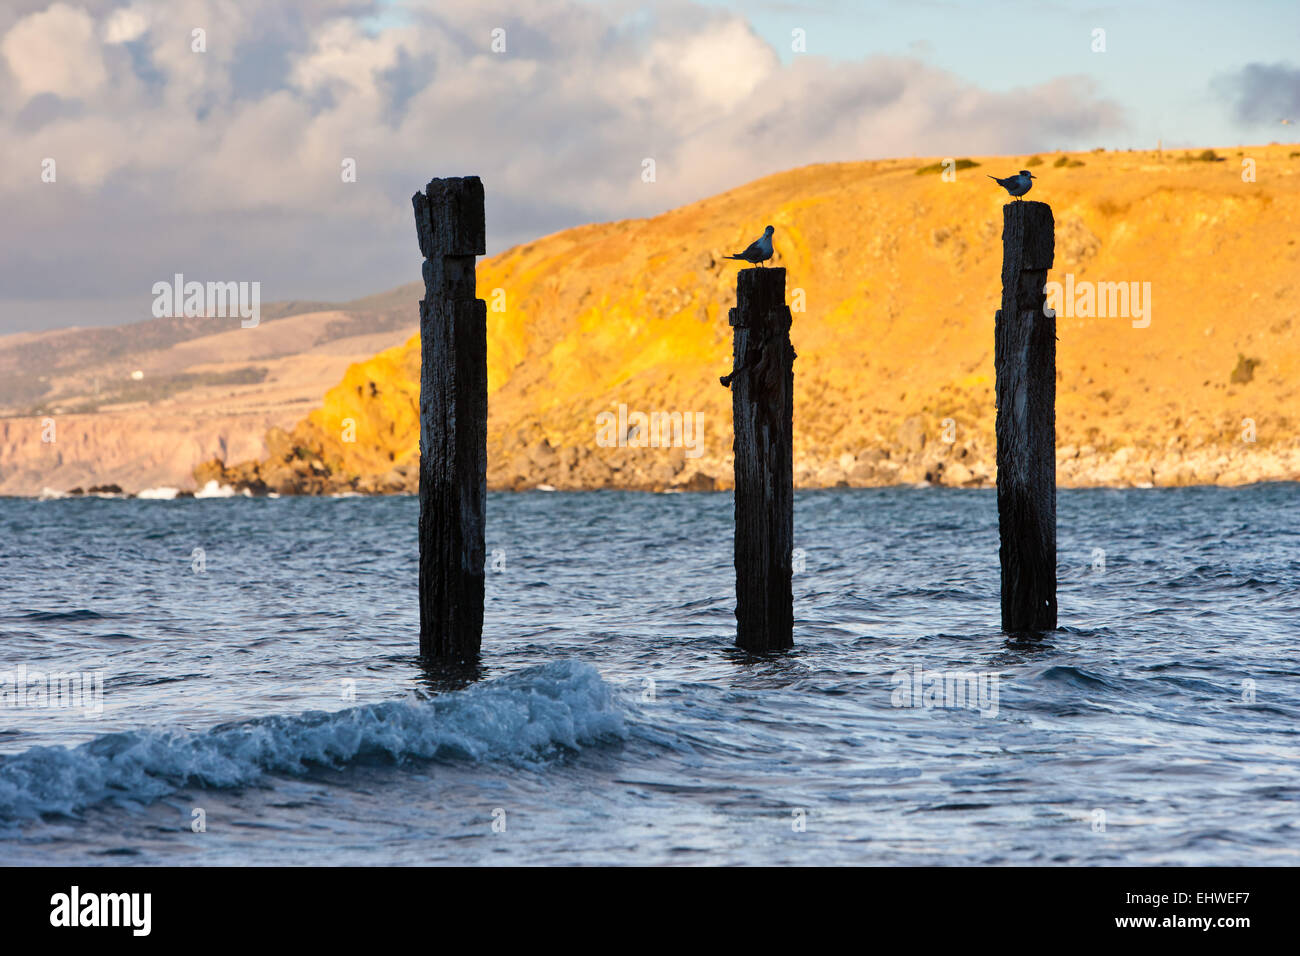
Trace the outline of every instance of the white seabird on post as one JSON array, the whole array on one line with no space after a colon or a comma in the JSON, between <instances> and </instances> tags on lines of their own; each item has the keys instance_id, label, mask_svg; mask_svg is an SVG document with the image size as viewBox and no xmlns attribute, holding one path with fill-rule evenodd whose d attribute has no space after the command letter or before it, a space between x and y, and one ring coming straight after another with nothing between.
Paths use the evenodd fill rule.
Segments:
<instances>
[{"instance_id":1,"label":"white seabird on post","mask_svg":"<svg viewBox=\"0 0 1300 956\"><path fill-rule=\"evenodd\" d=\"M772 238L774 227L768 224L765 229L764 234L739 254L725 256L722 258L744 261L761 265L765 261L771 258L774 253Z\"/></svg>"},{"instance_id":2,"label":"white seabird on post","mask_svg":"<svg viewBox=\"0 0 1300 956\"><path fill-rule=\"evenodd\" d=\"M989 177L1006 189L1009 194L1017 198L1021 197L1029 191L1032 187L1033 174L1026 170L1021 170L1017 175L1005 178L998 178L990 175Z\"/></svg>"}]
</instances>

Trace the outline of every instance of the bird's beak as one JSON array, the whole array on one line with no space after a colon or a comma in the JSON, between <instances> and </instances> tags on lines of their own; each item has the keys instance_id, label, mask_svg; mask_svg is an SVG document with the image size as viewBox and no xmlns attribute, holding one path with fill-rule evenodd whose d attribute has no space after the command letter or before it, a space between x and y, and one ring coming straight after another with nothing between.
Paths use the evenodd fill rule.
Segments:
<instances>
[{"instance_id":1,"label":"bird's beak","mask_svg":"<svg viewBox=\"0 0 1300 956\"><path fill-rule=\"evenodd\" d=\"M1028 175L1030 179L1036 178L1034 174L1030 173Z\"/></svg>"}]
</instances>

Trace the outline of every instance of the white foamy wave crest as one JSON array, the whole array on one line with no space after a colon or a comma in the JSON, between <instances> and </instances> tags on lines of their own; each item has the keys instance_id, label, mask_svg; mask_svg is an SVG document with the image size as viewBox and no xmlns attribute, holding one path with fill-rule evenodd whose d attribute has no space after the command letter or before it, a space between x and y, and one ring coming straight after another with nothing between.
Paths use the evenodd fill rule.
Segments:
<instances>
[{"instance_id":1,"label":"white foamy wave crest","mask_svg":"<svg viewBox=\"0 0 1300 956\"><path fill-rule=\"evenodd\" d=\"M224 485L213 479L207 482L201 489L196 490L194 494L195 498L224 498L235 497L241 494L246 497L251 497L251 492L247 489L239 492L229 485Z\"/></svg>"},{"instance_id":2,"label":"white foamy wave crest","mask_svg":"<svg viewBox=\"0 0 1300 956\"><path fill-rule=\"evenodd\" d=\"M179 493L179 489L173 487L161 486L156 488L147 488L142 490L137 494L137 498L149 500L172 500L176 498Z\"/></svg>"},{"instance_id":3,"label":"white foamy wave crest","mask_svg":"<svg viewBox=\"0 0 1300 956\"><path fill-rule=\"evenodd\" d=\"M37 747L16 755L0 757L0 821L72 812L109 798L146 802L188 786L224 788L254 784L269 773L298 774L312 767L341 767L360 759L464 759L536 765L595 742L626 739L623 718L608 687L593 666L562 660L427 700L396 701L357 707L333 713L313 712L226 725L198 734L146 731L107 734L75 748Z\"/></svg>"}]
</instances>

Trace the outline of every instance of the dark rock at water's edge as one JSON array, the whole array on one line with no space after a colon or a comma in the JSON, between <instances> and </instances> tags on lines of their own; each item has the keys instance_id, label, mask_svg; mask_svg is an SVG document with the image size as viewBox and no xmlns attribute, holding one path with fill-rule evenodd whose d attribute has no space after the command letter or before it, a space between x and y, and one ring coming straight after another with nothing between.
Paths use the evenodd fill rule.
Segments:
<instances>
[{"instance_id":1,"label":"dark rock at water's edge","mask_svg":"<svg viewBox=\"0 0 1300 956\"><path fill-rule=\"evenodd\" d=\"M193 473L199 488L203 487L210 481L258 496L273 493L284 495L328 495L348 493L371 494L418 494L418 462L397 464L383 475L350 475L336 471L321 456L318 450L295 445L290 435L279 429L273 429L267 435L268 455L264 461L247 461L228 466L220 459L212 459L197 466Z\"/></svg>"},{"instance_id":2,"label":"dark rock at water's edge","mask_svg":"<svg viewBox=\"0 0 1300 956\"><path fill-rule=\"evenodd\" d=\"M489 440L487 485L490 491L562 490L726 491L732 488L731 465L690 458L685 448L611 448L571 445L554 447L536 426ZM1129 446L1058 445L1054 450L1058 485L1062 487L1156 487L1202 485L1236 486L1261 481L1300 481L1300 440L1263 446L1238 440L1229 446L1187 446L1171 440L1157 447ZM993 446L977 435L968 435L917 415L900 421L895 438L834 457L795 449L794 482L796 489L886 487L924 483L955 488L993 488L996 474ZM309 447L277 428L267 435L268 458L228 465L217 458L200 464L193 473L200 489L210 480L253 494L418 494L418 454L395 463L385 472L361 475L338 472L320 447Z\"/></svg>"},{"instance_id":3,"label":"dark rock at water's edge","mask_svg":"<svg viewBox=\"0 0 1300 956\"><path fill-rule=\"evenodd\" d=\"M100 495L120 495L126 497L135 497L125 492L120 486L115 483L91 486L89 489L84 489L79 486L69 490L67 494L71 496Z\"/></svg>"}]
</instances>

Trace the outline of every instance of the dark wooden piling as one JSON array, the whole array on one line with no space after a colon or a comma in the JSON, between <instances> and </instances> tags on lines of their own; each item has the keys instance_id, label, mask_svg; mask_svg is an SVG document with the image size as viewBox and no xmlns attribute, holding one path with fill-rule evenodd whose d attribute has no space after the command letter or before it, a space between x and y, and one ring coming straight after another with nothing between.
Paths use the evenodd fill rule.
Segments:
<instances>
[{"instance_id":1,"label":"dark wooden piling","mask_svg":"<svg viewBox=\"0 0 1300 956\"><path fill-rule=\"evenodd\" d=\"M731 388L733 400L735 497L735 565L737 576L737 647L756 653L793 647L792 583L793 492L792 433L794 351L790 342L791 312L785 304L785 268L750 268L738 272L737 307L730 311L734 350L733 371L721 381Z\"/></svg>"},{"instance_id":2,"label":"dark wooden piling","mask_svg":"<svg viewBox=\"0 0 1300 956\"><path fill-rule=\"evenodd\" d=\"M426 295L420 303L421 338L419 576L420 652L423 657L464 660L475 658L480 650L484 608L487 396L486 347L486 303L476 297L475 257L485 254L484 189L478 177L434 179L413 200Z\"/></svg>"},{"instance_id":3,"label":"dark wooden piling","mask_svg":"<svg viewBox=\"0 0 1300 956\"><path fill-rule=\"evenodd\" d=\"M1045 314L1045 282L1054 257L1054 222L1051 207L1042 202L1014 201L1004 205L1004 247L1002 307L995 316L997 483L1000 542L1002 627L1005 632L1048 631L1057 626L1056 563L1055 398L1056 318Z\"/></svg>"}]
</instances>

